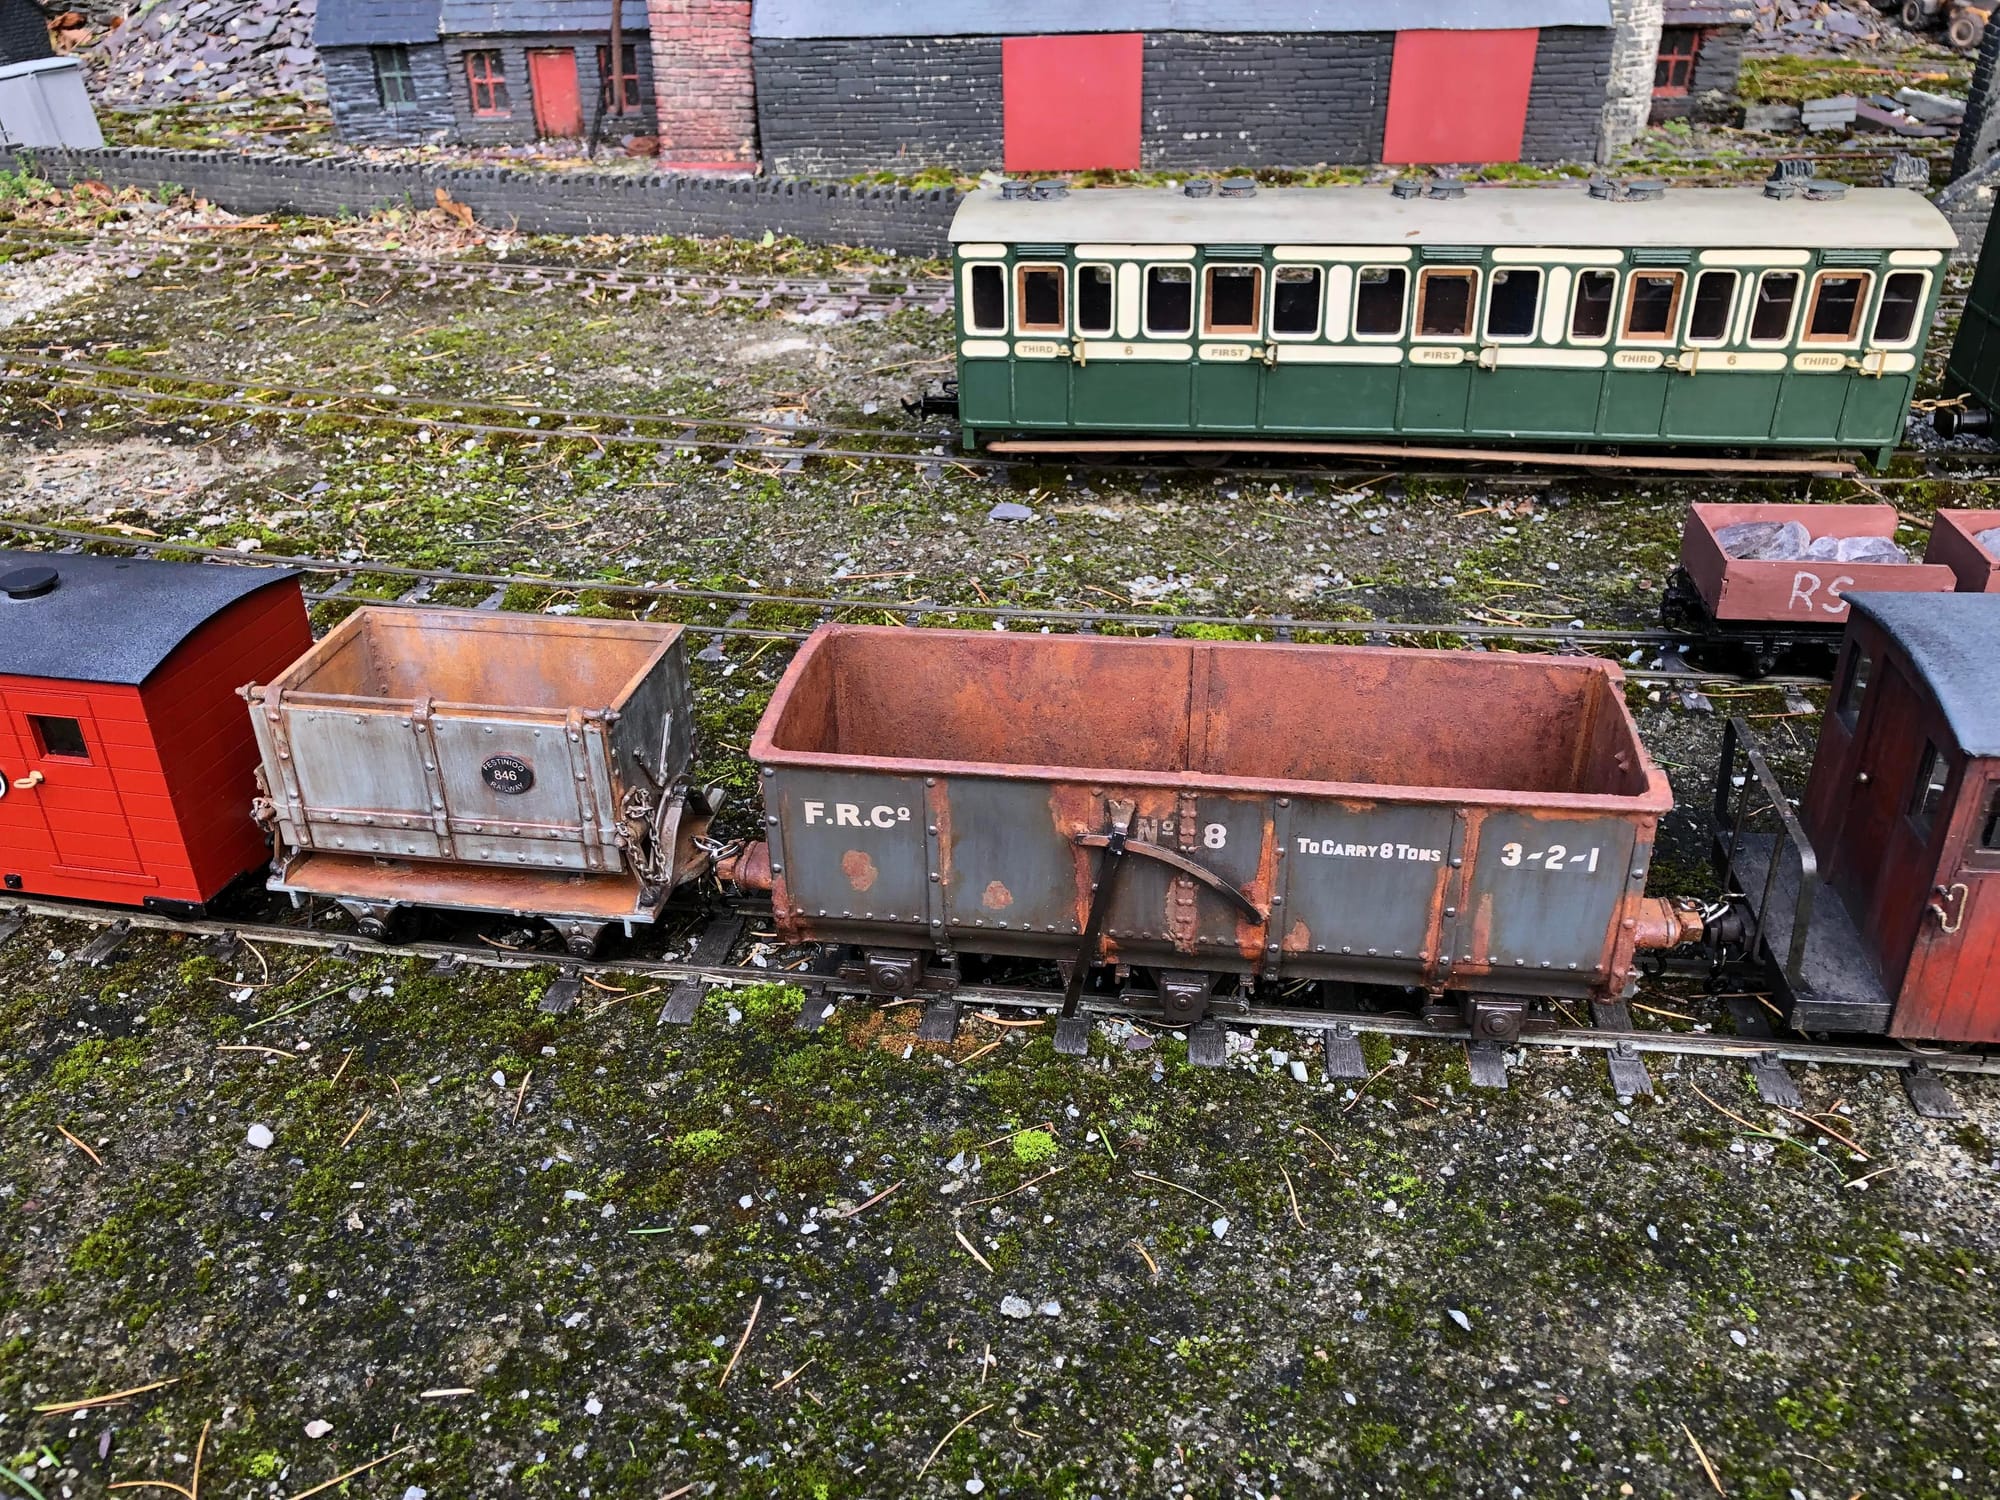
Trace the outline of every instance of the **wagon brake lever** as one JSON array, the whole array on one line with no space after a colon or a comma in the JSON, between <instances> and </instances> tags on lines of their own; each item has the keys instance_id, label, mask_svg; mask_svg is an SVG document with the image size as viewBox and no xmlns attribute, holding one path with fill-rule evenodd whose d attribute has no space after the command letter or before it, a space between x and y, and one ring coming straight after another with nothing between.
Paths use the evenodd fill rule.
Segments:
<instances>
[{"instance_id":1,"label":"wagon brake lever","mask_svg":"<svg viewBox=\"0 0 2000 1500\"><path fill-rule=\"evenodd\" d=\"M1262 923L1267 915L1248 897L1220 876L1171 849L1141 841L1124 844L1124 854L1143 856L1159 861L1205 884L1231 902L1235 907L1253 920ZM1088 834L1074 835L1073 842L1081 847L1107 847L1113 836Z\"/></svg>"},{"instance_id":2,"label":"wagon brake lever","mask_svg":"<svg viewBox=\"0 0 2000 1500\"><path fill-rule=\"evenodd\" d=\"M1119 876L1124 867L1124 857L1131 847L1127 842L1136 807L1130 802L1111 803L1112 828L1110 834L1079 836L1077 843L1104 848L1105 854L1099 865L1091 903L1066 987L1053 1044L1057 1053L1073 1056L1087 1056L1089 1024L1079 1013L1081 991Z\"/></svg>"}]
</instances>

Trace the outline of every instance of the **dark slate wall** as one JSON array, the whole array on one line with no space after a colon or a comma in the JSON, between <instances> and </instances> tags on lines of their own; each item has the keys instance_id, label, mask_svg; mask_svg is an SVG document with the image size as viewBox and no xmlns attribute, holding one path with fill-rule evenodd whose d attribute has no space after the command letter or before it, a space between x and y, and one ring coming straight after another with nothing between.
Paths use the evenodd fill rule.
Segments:
<instances>
[{"instance_id":1,"label":"dark slate wall","mask_svg":"<svg viewBox=\"0 0 2000 1500\"><path fill-rule=\"evenodd\" d=\"M1654 96L1648 118L1654 123L1679 118L1693 117L1705 120L1728 116L1735 106L1741 65L1748 28L1737 24L1708 28L1697 57L1689 94L1682 96Z\"/></svg>"},{"instance_id":2,"label":"dark slate wall","mask_svg":"<svg viewBox=\"0 0 2000 1500\"><path fill-rule=\"evenodd\" d=\"M1144 50L1142 161L1145 167L1170 170L1327 163L1371 163L1380 159L1394 38L1386 32L1231 35L1178 32L1147 35Z\"/></svg>"},{"instance_id":3,"label":"dark slate wall","mask_svg":"<svg viewBox=\"0 0 2000 1500\"><path fill-rule=\"evenodd\" d=\"M89 180L151 192L169 184L239 214L294 212L327 215L392 207L430 209L438 187L472 208L481 223L530 233L725 236L759 239L766 231L818 243L860 245L911 255L943 256L959 195L950 189L855 188L772 178L536 172L502 168L444 168L245 153L106 148L92 151L0 151L0 170L28 169L60 185Z\"/></svg>"},{"instance_id":4,"label":"dark slate wall","mask_svg":"<svg viewBox=\"0 0 2000 1500\"><path fill-rule=\"evenodd\" d=\"M448 138L453 126L453 112L442 45L411 45L407 49L417 104L390 111L382 106L370 47L321 47L319 53L336 128L343 141L360 144L394 144L421 143Z\"/></svg>"},{"instance_id":5,"label":"dark slate wall","mask_svg":"<svg viewBox=\"0 0 2000 1500\"><path fill-rule=\"evenodd\" d=\"M1613 33L1609 28L1561 27L1540 31L1521 151L1522 160L1531 162L1592 161L1596 157L1610 76Z\"/></svg>"},{"instance_id":6,"label":"dark slate wall","mask_svg":"<svg viewBox=\"0 0 2000 1500\"><path fill-rule=\"evenodd\" d=\"M29 0L0 0L0 65L48 58L54 55L47 28L47 16Z\"/></svg>"},{"instance_id":7,"label":"dark slate wall","mask_svg":"<svg viewBox=\"0 0 2000 1500\"><path fill-rule=\"evenodd\" d=\"M1000 166L1003 157L1001 47L999 38L758 40L753 43L759 133L766 169L782 174L847 174L878 169L912 170L930 165L977 169Z\"/></svg>"},{"instance_id":8,"label":"dark slate wall","mask_svg":"<svg viewBox=\"0 0 2000 1500\"><path fill-rule=\"evenodd\" d=\"M608 33L560 35L450 36L442 43L454 121L454 139L477 144L531 143L537 136L527 54L529 50L568 49L575 53L578 87L586 136L596 127L600 88L596 48L608 44ZM597 139L614 142L624 136L655 134L654 88L651 51L646 30L626 30L623 43L635 47L639 86L639 105L621 117L607 117ZM480 50L500 51L511 111L505 119L474 116L464 54Z\"/></svg>"}]
</instances>

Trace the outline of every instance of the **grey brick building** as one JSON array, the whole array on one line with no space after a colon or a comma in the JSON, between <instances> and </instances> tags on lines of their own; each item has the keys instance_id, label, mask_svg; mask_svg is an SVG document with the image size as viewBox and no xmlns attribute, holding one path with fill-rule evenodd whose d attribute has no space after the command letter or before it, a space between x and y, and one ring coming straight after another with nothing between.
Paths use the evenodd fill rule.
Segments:
<instances>
[{"instance_id":1,"label":"grey brick building","mask_svg":"<svg viewBox=\"0 0 2000 1500\"><path fill-rule=\"evenodd\" d=\"M1745 43L1758 11L1753 0L1666 0L1661 15L1662 31L1656 55L1650 119L1655 122L1689 116L1707 116L1734 105Z\"/></svg>"},{"instance_id":2,"label":"grey brick building","mask_svg":"<svg viewBox=\"0 0 2000 1500\"><path fill-rule=\"evenodd\" d=\"M454 116L438 28L439 0L321 0L316 13L314 38L327 82L329 103L342 140L362 144L422 143L450 137Z\"/></svg>"}]
</instances>

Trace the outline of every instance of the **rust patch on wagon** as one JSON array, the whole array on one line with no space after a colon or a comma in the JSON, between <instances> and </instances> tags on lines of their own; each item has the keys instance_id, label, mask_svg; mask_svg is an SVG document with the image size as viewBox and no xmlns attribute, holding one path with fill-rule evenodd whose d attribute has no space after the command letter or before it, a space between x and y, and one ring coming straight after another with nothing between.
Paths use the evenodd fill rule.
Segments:
<instances>
[{"instance_id":1,"label":"rust patch on wagon","mask_svg":"<svg viewBox=\"0 0 2000 1500\"><path fill-rule=\"evenodd\" d=\"M1004 910L1014 905L1014 898L1012 893L1002 881L996 879L988 883L982 895L982 906L989 910Z\"/></svg>"},{"instance_id":2,"label":"rust patch on wagon","mask_svg":"<svg viewBox=\"0 0 2000 1500\"><path fill-rule=\"evenodd\" d=\"M1304 952L1309 950L1311 943L1311 934L1307 925L1303 920L1295 919L1286 934L1282 944L1286 952Z\"/></svg>"},{"instance_id":3,"label":"rust patch on wagon","mask_svg":"<svg viewBox=\"0 0 2000 1500\"><path fill-rule=\"evenodd\" d=\"M853 889L857 892L864 893L871 889L876 882L880 871L867 851L851 849L844 854L841 861L841 868Z\"/></svg>"}]
</instances>

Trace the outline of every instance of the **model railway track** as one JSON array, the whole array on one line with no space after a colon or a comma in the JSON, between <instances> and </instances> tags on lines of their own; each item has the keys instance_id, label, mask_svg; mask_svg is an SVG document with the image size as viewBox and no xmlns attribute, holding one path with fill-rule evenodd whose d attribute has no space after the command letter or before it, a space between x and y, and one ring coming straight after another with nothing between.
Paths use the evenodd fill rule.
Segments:
<instances>
[{"instance_id":1,"label":"model railway track","mask_svg":"<svg viewBox=\"0 0 2000 1500\"><path fill-rule=\"evenodd\" d=\"M369 604L411 608L449 606L532 612L585 596L638 617L677 623L714 643L697 659L724 661L726 641L799 644L820 624L836 622L891 623L911 626L1170 636L1223 628L1277 641L1361 638L1375 644L1459 642L1472 647L1515 646L1618 657L1643 656L1627 670L1635 683L1685 686L1746 683L1739 675L1699 668L1676 653L1694 638L1656 627L1626 630L1514 625L1488 621L1426 622L1099 610L683 588L674 585L468 572L210 547L0 519L0 533L17 539L16 545L58 552L87 550L148 558L198 559L219 564L287 567L305 575L305 597L315 605ZM1756 679L1754 686L1780 691L1822 684L1822 677L1772 675ZM758 624L757 612L787 615L786 623ZM812 624L789 622L810 615Z\"/></svg>"},{"instance_id":2,"label":"model railway track","mask_svg":"<svg viewBox=\"0 0 2000 1500\"><path fill-rule=\"evenodd\" d=\"M802 314L826 310L847 318L869 313L884 316L910 308L945 317L953 304L949 280L895 273L780 276L739 275L711 270L545 263L464 257L429 257L378 251L232 243L130 235L65 236L60 233L0 227L0 256L83 249L135 277L164 266L181 267L197 275L271 279L304 287L389 282L404 291L487 292L538 297L557 295L628 303L644 295L674 305L750 312L779 306Z\"/></svg>"},{"instance_id":3,"label":"model railway track","mask_svg":"<svg viewBox=\"0 0 2000 1500\"><path fill-rule=\"evenodd\" d=\"M71 358L59 352L19 352L0 355L0 386L97 399L116 411L133 404L139 420L179 421L189 409L284 422L323 420L531 442L572 441L598 447L635 447L713 459L719 468L745 467L768 475L799 474L809 462L895 462L915 465L929 481L941 479L946 468L991 479L1063 463L1150 477L1185 476L1188 463L1142 461L1149 455L1225 461L1231 456L1263 456L1269 463L1204 469L1208 474L1361 483L1386 478L1463 479L1467 471L1411 468L1409 463L1446 462L1515 470L1492 478L1534 482L1572 471L1685 480L1743 478L1777 480L1847 479L1879 490L1947 478L1970 480L2000 473L2000 452L1922 455L1949 461L1922 476L1861 478L1839 459L1697 458L1671 453L1619 454L1328 442L1233 442L1166 438L1000 442L972 454L959 451L954 428L911 429L581 408L498 398L461 398L222 376ZM178 408L160 417L146 414L153 405ZM1327 463L1295 462L1318 455ZM1369 460L1366 466L1333 460Z\"/></svg>"},{"instance_id":4,"label":"model railway track","mask_svg":"<svg viewBox=\"0 0 2000 1500\"><path fill-rule=\"evenodd\" d=\"M685 959L641 956L586 958L472 942L375 940L347 931L279 923L177 918L39 898L11 898L0 905L0 943L17 940L31 919L71 921L97 928L97 935L65 960L91 966L107 963L139 932L165 933L205 939L210 956L229 962L244 942L315 951L335 963L430 961L435 972L554 970L539 1009L554 1016L572 1012L587 993L603 993L605 1006L619 1003L623 979L651 986L664 997L655 1024L690 1024L710 992L777 983L797 986L805 995L796 1029L818 1031L843 1003L873 1003L865 984L841 978L815 951L785 967L737 962L751 907L732 905L711 909L686 939L691 950ZM1222 1006L1203 1028L1282 1029L1322 1043L1321 1072L1327 1081L1368 1079L1357 1037L1366 1034L1463 1046L1475 1086L1505 1089L1508 1050L1566 1051L1600 1056L1619 1095L1654 1092L1646 1058L1730 1060L1744 1066L1769 1102L1798 1101L1791 1066L1856 1068L1897 1074L1921 1114L1955 1119L1960 1111L1935 1075L2000 1077L2000 1054L1978 1051L1908 1050L1872 1043L1818 1042L1809 1038L1653 1031L1633 1028L1624 1006L1604 1007L1608 1024L1524 1034L1506 1045L1480 1040L1467 1029L1441 1029L1407 1014L1250 1004ZM917 1039L949 1043L965 1013L986 1009L1045 1020L1061 1013L1065 995L1057 988L969 984L930 1004ZM1085 993L1079 1008L1092 1017L1161 1026L1160 1016L1111 994ZM1190 1060L1219 1066L1226 1047L1190 1048Z\"/></svg>"}]
</instances>

